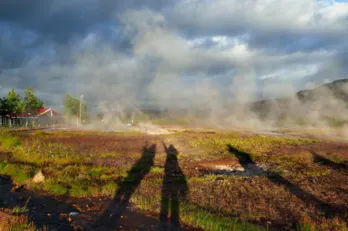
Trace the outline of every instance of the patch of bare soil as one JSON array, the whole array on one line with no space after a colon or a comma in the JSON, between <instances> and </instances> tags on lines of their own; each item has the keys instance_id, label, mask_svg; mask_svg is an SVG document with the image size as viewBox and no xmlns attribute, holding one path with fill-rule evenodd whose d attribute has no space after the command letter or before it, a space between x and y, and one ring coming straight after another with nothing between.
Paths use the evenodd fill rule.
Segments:
<instances>
[{"instance_id":1,"label":"patch of bare soil","mask_svg":"<svg viewBox=\"0 0 348 231\"><path fill-rule=\"evenodd\" d=\"M224 158L226 159L212 160L206 160L200 161L196 163L196 169L200 171L204 171L214 173L227 173L225 174L236 172L244 172L245 168L241 165L238 159L228 159Z\"/></svg>"},{"instance_id":2,"label":"patch of bare soil","mask_svg":"<svg viewBox=\"0 0 348 231\"><path fill-rule=\"evenodd\" d=\"M233 159L222 159L220 160L207 160L198 162L197 165L196 170L197 170L202 174L208 174L227 175L250 176L261 176L259 175L265 174L265 169L264 171L263 166L256 164L246 164L242 165L239 160Z\"/></svg>"},{"instance_id":3,"label":"patch of bare soil","mask_svg":"<svg viewBox=\"0 0 348 231\"><path fill-rule=\"evenodd\" d=\"M156 137L150 137L145 135L143 136L114 136L86 135L81 136L73 136L55 137L47 138L46 141L53 142L61 143L72 147L80 152L90 152L90 151L102 153L112 152L117 153L117 152L124 153L128 153L139 152L147 143L152 141Z\"/></svg>"},{"instance_id":4,"label":"patch of bare soil","mask_svg":"<svg viewBox=\"0 0 348 231\"><path fill-rule=\"evenodd\" d=\"M0 211L0 231L8 230L7 229L15 222L17 222L12 220L14 220L12 216L8 213L10 212L8 210L6 214L6 212L5 209L4 211Z\"/></svg>"},{"instance_id":5,"label":"patch of bare soil","mask_svg":"<svg viewBox=\"0 0 348 231\"><path fill-rule=\"evenodd\" d=\"M77 154L87 156L93 155L93 165L106 166L106 167L119 166L124 165L128 163L132 163L137 156L133 155L141 153L143 149L147 144L155 142L158 137L145 135L141 136L110 136L96 135L91 135L70 136L52 137L46 137L42 140L47 143L54 143L68 147L71 155ZM118 156L122 154L122 158Z\"/></svg>"},{"instance_id":6,"label":"patch of bare soil","mask_svg":"<svg viewBox=\"0 0 348 231\"><path fill-rule=\"evenodd\" d=\"M151 135L161 135L169 134L173 133L171 132L166 129L159 126L153 125L152 124L140 123L140 124L136 126L133 128L135 131L145 133Z\"/></svg>"}]
</instances>

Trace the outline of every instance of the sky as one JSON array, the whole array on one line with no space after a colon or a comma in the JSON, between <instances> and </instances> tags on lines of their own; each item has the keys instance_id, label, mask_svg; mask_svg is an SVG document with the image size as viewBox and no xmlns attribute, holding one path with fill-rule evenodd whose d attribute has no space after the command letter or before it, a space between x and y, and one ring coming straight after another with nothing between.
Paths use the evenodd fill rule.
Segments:
<instances>
[{"instance_id":1,"label":"sky","mask_svg":"<svg viewBox=\"0 0 348 231\"><path fill-rule=\"evenodd\" d=\"M293 94L298 90L311 88L324 83L348 77L348 1L328 0L166 0L34 0L30 1L14 0L0 0L0 96L4 96L12 87L22 93L27 86L33 87L48 106L61 110L65 93L78 97L82 95L94 108L109 107L119 104L143 104L163 106L195 107L223 105L230 102L242 102L264 98L284 97Z\"/></svg>"}]
</instances>

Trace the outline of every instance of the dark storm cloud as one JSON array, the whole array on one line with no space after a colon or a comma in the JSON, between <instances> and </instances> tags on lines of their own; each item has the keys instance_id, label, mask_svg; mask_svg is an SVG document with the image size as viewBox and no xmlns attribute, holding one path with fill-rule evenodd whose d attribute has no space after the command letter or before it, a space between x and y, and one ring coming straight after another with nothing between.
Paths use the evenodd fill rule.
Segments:
<instances>
[{"instance_id":1,"label":"dark storm cloud","mask_svg":"<svg viewBox=\"0 0 348 231\"><path fill-rule=\"evenodd\" d=\"M135 0L34 0L30 1L14 0L1 0L0 5L0 83L3 87L0 93L11 87L23 88L30 86L37 88L40 94L53 97L48 102L59 102L62 95L66 92L78 95L86 93L88 99L126 100L156 99L166 104L175 98L177 102L191 104L223 99L228 95L237 95L232 91L242 84L244 89L259 91L266 85L282 82L296 82L295 87L300 87L306 82L320 82L328 78L343 78L348 65L347 55L343 50L347 48L345 39L348 35L348 10L347 4L343 5L333 4L329 1L303 0L218 0L214 1L206 0L147 0L143 1ZM276 90L280 93L289 93L289 91Z\"/></svg>"},{"instance_id":2,"label":"dark storm cloud","mask_svg":"<svg viewBox=\"0 0 348 231\"><path fill-rule=\"evenodd\" d=\"M45 56L45 52L41 53L40 47L44 47L50 43L57 43L62 45L56 52L61 53L60 49L71 45L71 40L79 40L90 33L95 33L107 40L112 40L115 49L122 49L126 52L131 48L130 39L124 35L122 25L115 18L127 9L140 9L145 7L151 9L158 10L170 4L170 1L159 0L151 1L141 1L105 0L101 1L97 0L75 0L71 1L51 0L35 0L31 1L11 0L4 0L0 2L0 69L16 68L23 65L34 56ZM24 42L35 36L35 40L28 43Z\"/></svg>"},{"instance_id":3,"label":"dark storm cloud","mask_svg":"<svg viewBox=\"0 0 348 231\"><path fill-rule=\"evenodd\" d=\"M29 31L23 30L15 26L0 22L0 68L11 68L20 66L24 61L28 58L30 49L34 48L34 44L37 38L34 34Z\"/></svg>"},{"instance_id":4,"label":"dark storm cloud","mask_svg":"<svg viewBox=\"0 0 348 231\"><path fill-rule=\"evenodd\" d=\"M146 7L152 9L159 9L167 5L171 1L159 0L152 1L120 0L74 0L70 1L66 0L36 0L32 1L12 0L3 0L0 4L0 21L14 23L21 27L30 29L43 36L46 36L50 39L61 42L71 39L72 36L87 32L92 27L101 23L105 23L109 21L118 14L130 8L133 9L138 9Z\"/></svg>"}]
</instances>

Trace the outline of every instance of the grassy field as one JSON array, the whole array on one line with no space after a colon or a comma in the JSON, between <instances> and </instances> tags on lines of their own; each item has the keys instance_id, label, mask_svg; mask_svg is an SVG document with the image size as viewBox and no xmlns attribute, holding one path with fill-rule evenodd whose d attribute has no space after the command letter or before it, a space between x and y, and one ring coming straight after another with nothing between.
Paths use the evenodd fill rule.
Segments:
<instances>
[{"instance_id":1,"label":"grassy field","mask_svg":"<svg viewBox=\"0 0 348 231\"><path fill-rule=\"evenodd\" d=\"M4 130L0 135L0 175L9 176L15 185L20 185L36 194L69 197L71 201L87 198L94 198L98 207L98 198L121 204L131 204L141 211L148 211L158 217L169 216L174 221L205 230L348 230L348 144L331 142L322 140L250 135L239 133L227 133L199 131L184 131L166 135L151 136L138 133L69 132L19 131ZM104 206L90 216L102 219L108 215ZM41 170L46 179L40 183L31 182L32 177ZM28 212L28 224L35 223L35 213ZM87 228L95 221L81 225ZM80 210L82 216L85 210ZM239 166L238 171L233 168Z\"/></svg>"}]
</instances>

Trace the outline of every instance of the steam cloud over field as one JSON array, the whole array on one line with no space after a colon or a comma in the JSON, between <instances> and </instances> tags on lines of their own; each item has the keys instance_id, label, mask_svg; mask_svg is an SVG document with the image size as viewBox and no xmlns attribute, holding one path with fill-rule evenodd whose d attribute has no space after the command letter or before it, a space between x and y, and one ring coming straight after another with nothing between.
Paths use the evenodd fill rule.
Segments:
<instances>
[{"instance_id":1,"label":"steam cloud over field","mask_svg":"<svg viewBox=\"0 0 348 231\"><path fill-rule=\"evenodd\" d=\"M348 0L0 0L0 230L184 230L303 231L307 230L348 231Z\"/></svg>"},{"instance_id":2,"label":"steam cloud over field","mask_svg":"<svg viewBox=\"0 0 348 231\"><path fill-rule=\"evenodd\" d=\"M283 124L314 126L328 126L334 119L345 120L346 111L345 82L340 82L332 88L316 89L314 93L302 92L296 95L297 91L312 88L334 80L347 78L348 66L347 52L348 44L348 3L344 1L306 0L281 0L240 1L232 0L206 1L191 0L169 1L105 1L46 1L36 0L30 3L23 3L6 0L0 4L0 51L3 55L0 59L0 96L13 87L24 89L27 84L38 89L39 96L45 98L49 106L62 109L62 100L64 93L83 94L90 105L90 110L104 112L107 122L118 124L118 116L130 108L135 114L152 109L167 111L170 116L179 111L185 111L184 115L202 118L205 124L227 127L273 128ZM265 101L260 100L277 98L281 100Z\"/></svg>"}]
</instances>

